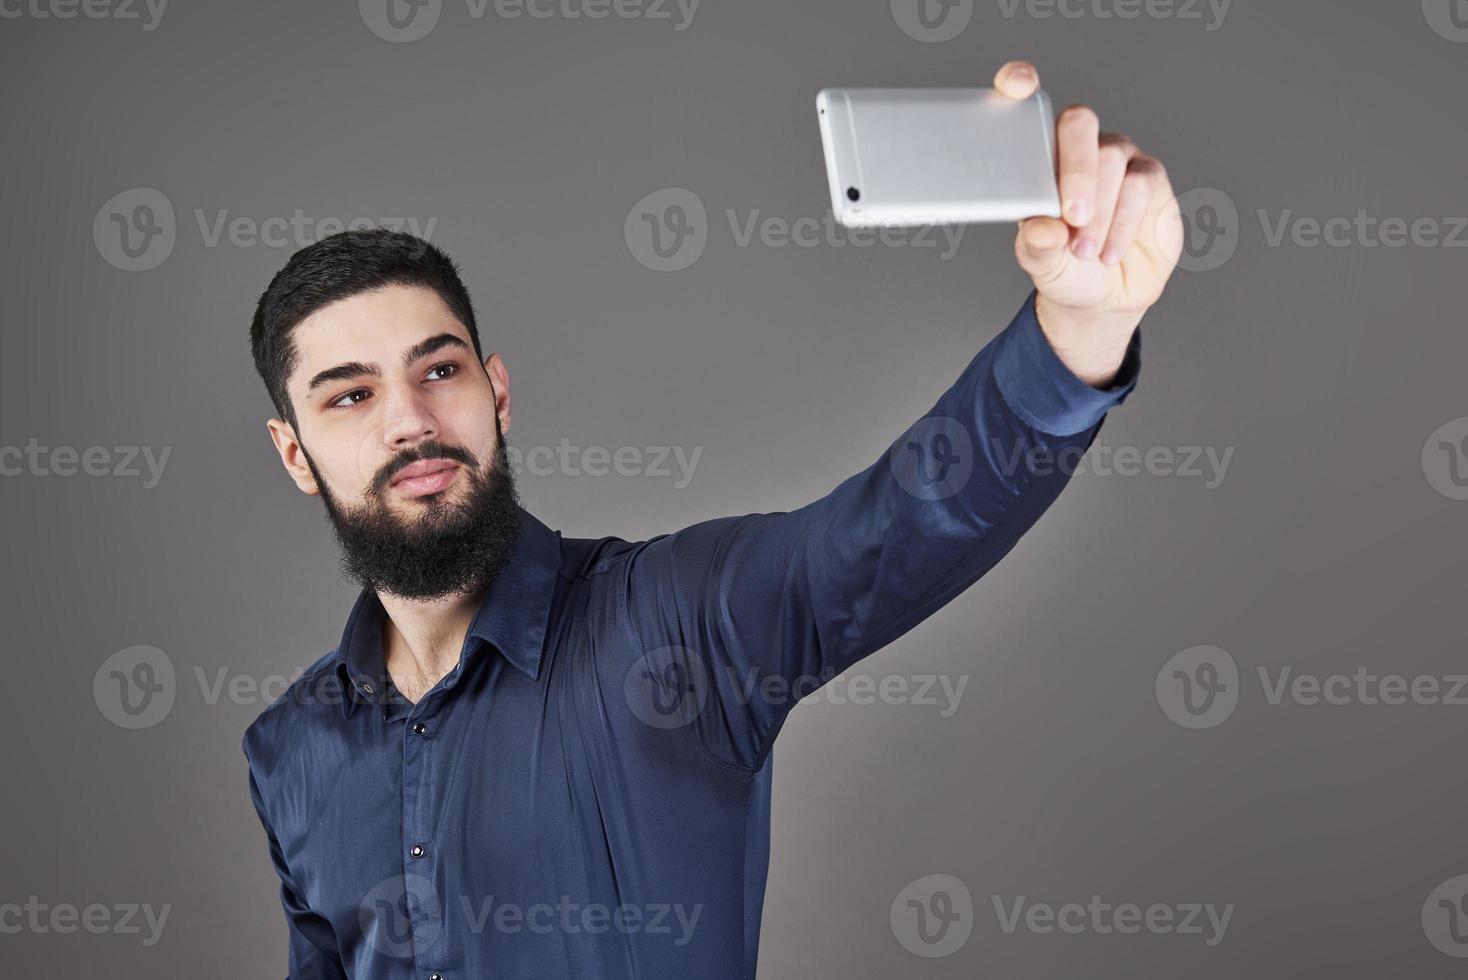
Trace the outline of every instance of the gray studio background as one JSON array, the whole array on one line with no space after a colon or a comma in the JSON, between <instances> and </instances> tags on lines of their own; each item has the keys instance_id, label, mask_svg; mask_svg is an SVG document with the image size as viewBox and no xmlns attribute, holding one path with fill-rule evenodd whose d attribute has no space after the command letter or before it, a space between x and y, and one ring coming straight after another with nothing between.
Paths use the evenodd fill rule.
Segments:
<instances>
[{"instance_id":1,"label":"gray studio background","mask_svg":"<svg viewBox=\"0 0 1468 980\"><path fill-rule=\"evenodd\" d=\"M964 1L927 29L907 3L702 1L692 14L590 17L580 0L516 18L449 0L420 40L387 40L381 4L175 1L162 10L30 0L0 18L5 234L0 239L0 446L13 448L0 487L4 540L1 906L100 907L97 933L0 915L0 967L7 976L276 978L284 973L284 924L238 741L272 687L334 646L351 600L319 502L299 496L281 470L263 428L269 405L247 357L247 318L270 275L328 219L412 219L461 261L484 333L512 371L515 447L676 447L699 455L693 473L591 476L575 464L520 478L527 506L564 534L642 537L716 515L799 506L864 466L927 407L1026 297L1008 227L968 227L959 244L852 246L842 231L787 242L765 219L821 218L829 210L813 98L823 85L986 85L1006 58L1033 58L1059 106L1082 100L1161 159L1192 204L1193 254L1145 325L1144 380L1097 441L1175 463L1087 472L992 576L855 673L963 684L961 698L825 699L797 709L775 752L774 850L763 927L760 977L1349 977L1461 975L1468 944L1442 907L1468 891L1462 753L1468 707L1421 696L1396 705L1269 694L1280 677L1400 673L1449 687L1464 667L1465 280L1462 95L1468 76L1468 11L1440 2L1079 3ZM1211 932L1003 929L1002 909L1092 901L1233 908L1221 942ZM690 190L707 211L696 262L656 272L627 226L640 200L669 187ZM891 910L904 890L933 874L956 877L969 895L968 938L946 956L921 956ZM171 709L142 727L124 728L96 680L109 657L138 645L163 651L175 671ZM1170 659L1236 666L1228 717L1178 724ZM139 257L123 253L112 213L164 231ZM127 905L170 909L160 935L119 927ZM169 450L160 479L118 449ZM1416 228L1395 248L1357 214ZM75 476L57 447L106 450ZM1326 245L1297 219L1346 219Z\"/></svg>"}]
</instances>

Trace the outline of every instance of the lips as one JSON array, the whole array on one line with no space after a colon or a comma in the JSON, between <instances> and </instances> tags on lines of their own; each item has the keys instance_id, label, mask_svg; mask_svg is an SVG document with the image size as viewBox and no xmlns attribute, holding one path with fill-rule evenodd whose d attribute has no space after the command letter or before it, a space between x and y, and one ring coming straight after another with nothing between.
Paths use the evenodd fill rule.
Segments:
<instances>
[{"instance_id":1,"label":"lips","mask_svg":"<svg viewBox=\"0 0 1468 980\"><path fill-rule=\"evenodd\" d=\"M406 466L390 481L390 486L395 490L408 496L417 497L439 492L447 488L456 477L460 464L452 460L439 458L417 461Z\"/></svg>"}]
</instances>

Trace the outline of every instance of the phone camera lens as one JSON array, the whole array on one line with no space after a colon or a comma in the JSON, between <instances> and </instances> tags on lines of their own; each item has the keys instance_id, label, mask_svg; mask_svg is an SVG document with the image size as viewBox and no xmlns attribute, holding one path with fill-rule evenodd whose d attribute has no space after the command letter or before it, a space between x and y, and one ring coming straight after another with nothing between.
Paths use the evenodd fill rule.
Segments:
<instances>
[{"instance_id":1,"label":"phone camera lens","mask_svg":"<svg viewBox=\"0 0 1468 980\"><path fill-rule=\"evenodd\" d=\"M850 201L855 202L860 201L860 192L856 187L852 186L847 188L846 195Z\"/></svg>"}]
</instances>

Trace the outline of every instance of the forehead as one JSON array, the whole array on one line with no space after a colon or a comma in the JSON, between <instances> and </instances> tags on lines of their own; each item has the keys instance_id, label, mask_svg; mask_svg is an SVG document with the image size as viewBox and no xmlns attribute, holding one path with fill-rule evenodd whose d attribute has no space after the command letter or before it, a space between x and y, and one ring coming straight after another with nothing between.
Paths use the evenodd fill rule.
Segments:
<instances>
[{"instance_id":1,"label":"forehead","mask_svg":"<svg viewBox=\"0 0 1468 980\"><path fill-rule=\"evenodd\" d=\"M296 326L292 338L297 356L290 384L302 384L317 372L348 361L375 364L386 370L397 363L403 351L426 338L445 333L454 334L473 347L467 330L436 292L428 287L395 284L339 299L313 312Z\"/></svg>"}]
</instances>

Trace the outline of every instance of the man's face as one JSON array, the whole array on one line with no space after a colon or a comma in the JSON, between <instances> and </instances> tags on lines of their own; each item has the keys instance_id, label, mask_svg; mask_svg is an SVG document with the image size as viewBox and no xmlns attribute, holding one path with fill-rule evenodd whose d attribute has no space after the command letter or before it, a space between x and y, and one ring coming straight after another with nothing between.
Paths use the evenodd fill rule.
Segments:
<instances>
[{"instance_id":1,"label":"man's face","mask_svg":"<svg viewBox=\"0 0 1468 980\"><path fill-rule=\"evenodd\" d=\"M502 432L510 422L508 376L497 354L479 364L467 331L433 289L396 285L360 294L327 305L300 322L293 333L298 363L286 384L297 419L294 427L275 419L269 426L285 466L303 492L322 495L342 545L348 570L370 587L413 598L436 598L473 589L505 561L517 521L512 478L503 462Z\"/></svg>"}]
</instances>

